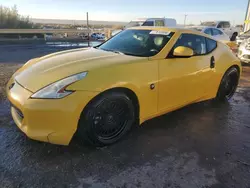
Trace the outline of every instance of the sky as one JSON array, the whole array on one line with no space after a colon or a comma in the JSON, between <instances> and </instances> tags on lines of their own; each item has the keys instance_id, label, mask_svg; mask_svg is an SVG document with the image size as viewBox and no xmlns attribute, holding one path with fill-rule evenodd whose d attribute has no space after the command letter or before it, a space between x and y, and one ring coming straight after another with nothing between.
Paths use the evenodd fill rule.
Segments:
<instances>
[{"instance_id":1,"label":"sky","mask_svg":"<svg viewBox=\"0 0 250 188\"><path fill-rule=\"evenodd\" d=\"M127 22L134 19L139 18L162 17L171 18L175 18L178 24L183 24L185 13L187 16L187 24L198 24L202 21L227 20L232 22L232 24L243 24L245 16L248 0L105 0L32 0L0 0L0 4L6 6L11 6L16 5L20 14L32 17L32 18L55 19L82 20L86 20L86 12L89 12L89 20L112 21L123 21Z\"/></svg>"}]
</instances>

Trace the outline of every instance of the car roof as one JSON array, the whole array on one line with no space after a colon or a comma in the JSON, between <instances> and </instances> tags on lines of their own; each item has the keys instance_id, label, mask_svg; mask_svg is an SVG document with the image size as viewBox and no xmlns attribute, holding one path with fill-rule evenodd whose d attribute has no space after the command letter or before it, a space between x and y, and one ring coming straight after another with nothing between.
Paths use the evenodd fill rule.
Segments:
<instances>
[{"instance_id":1,"label":"car roof","mask_svg":"<svg viewBox=\"0 0 250 188\"><path fill-rule=\"evenodd\" d=\"M142 26L138 27L132 27L127 29L130 30L145 30L162 31L180 33L187 33L199 35L204 36L208 38L210 38L214 40L215 39L210 36L206 34L199 31L194 30L194 29L178 27L159 27L145 26Z\"/></svg>"}]
</instances>

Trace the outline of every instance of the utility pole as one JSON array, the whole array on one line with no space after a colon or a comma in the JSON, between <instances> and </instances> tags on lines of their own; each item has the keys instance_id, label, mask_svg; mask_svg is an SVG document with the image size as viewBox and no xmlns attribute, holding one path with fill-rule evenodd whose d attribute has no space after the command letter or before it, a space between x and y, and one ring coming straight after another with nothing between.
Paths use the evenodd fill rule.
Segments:
<instances>
[{"instance_id":1,"label":"utility pole","mask_svg":"<svg viewBox=\"0 0 250 188\"><path fill-rule=\"evenodd\" d=\"M188 15L187 14L183 15L185 16L184 21L184 28L186 25L186 19Z\"/></svg>"},{"instance_id":2,"label":"utility pole","mask_svg":"<svg viewBox=\"0 0 250 188\"><path fill-rule=\"evenodd\" d=\"M90 47L90 41L89 28L89 24L88 11L87 14L87 23L88 37L88 47Z\"/></svg>"}]
</instances>

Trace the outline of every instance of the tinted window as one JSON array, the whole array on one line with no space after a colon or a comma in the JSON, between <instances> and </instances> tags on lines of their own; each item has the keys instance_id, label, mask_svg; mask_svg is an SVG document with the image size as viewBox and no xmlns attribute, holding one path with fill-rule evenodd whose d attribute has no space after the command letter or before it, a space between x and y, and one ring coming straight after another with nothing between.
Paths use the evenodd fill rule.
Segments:
<instances>
[{"instance_id":1,"label":"tinted window","mask_svg":"<svg viewBox=\"0 0 250 188\"><path fill-rule=\"evenodd\" d=\"M112 38L101 45L98 48L105 51L109 51L117 53L119 52L122 53L129 55L146 57L153 56L160 52L165 45L169 42L174 33L172 32L159 31L147 30L124 30L116 35Z\"/></svg>"},{"instance_id":2,"label":"tinted window","mask_svg":"<svg viewBox=\"0 0 250 188\"><path fill-rule=\"evenodd\" d=\"M207 29L203 32L209 35L212 35L212 33L211 29Z\"/></svg>"},{"instance_id":3,"label":"tinted window","mask_svg":"<svg viewBox=\"0 0 250 188\"><path fill-rule=\"evenodd\" d=\"M223 28L223 23L221 23L223 22L219 23L217 27L219 28Z\"/></svg>"},{"instance_id":4,"label":"tinted window","mask_svg":"<svg viewBox=\"0 0 250 188\"><path fill-rule=\"evenodd\" d=\"M217 42L211 39L206 38L207 46L207 53L209 53L213 51L217 46Z\"/></svg>"},{"instance_id":5,"label":"tinted window","mask_svg":"<svg viewBox=\"0 0 250 188\"><path fill-rule=\"evenodd\" d=\"M230 23L228 22L220 22L218 26L218 28L230 28Z\"/></svg>"},{"instance_id":6,"label":"tinted window","mask_svg":"<svg viewBox=\"0 0 250 188\"><path fill-rule=\"evenodd\" d=\"M205 37L199 36L200 35L188 34L182 34L176 43L174 47L174 49L179 46L183 46L188 47L192 49L193 49L195 55L201 55L206 54L206 44Z\"/></svg>"},{"instance_id":7,"label":"tinted window","mask_svg":"<svg viewBox=\"0 0 250 188\"><path fill-rule=\"evenodd\" d=\"M230 28L230 23L228 22L223 22L223 28Z\"/></svg>"},{"instance_id":8,"label":"tinted window","mask_svg":"<svg viewBox=\"0 0 250 188\"><path fill-rule=\"evenodd\" d=\"M154 22L152 21L148 21L144 22L142 26L154 26Z\"/></svg>"},{"instance_id":9,"label":"tinted window","mask_svg":"<svg viewBox=\"0 0 250 188\"><path fill-rule=\"evenodd\" d=\"M219 30L217 29L213 29L213 36L219 35L223 35L223 33Z\"/></svg>"},{"instance_id":10,"label":"tinted window","mask_svg":"<svg viewBox=\"0 0 250 188\"><path fill-rule=\"evenodd\" d=\"M155 22L155 26L164 26L165 25L164 20L156 20Z\"/></svg>"}]
</instances>

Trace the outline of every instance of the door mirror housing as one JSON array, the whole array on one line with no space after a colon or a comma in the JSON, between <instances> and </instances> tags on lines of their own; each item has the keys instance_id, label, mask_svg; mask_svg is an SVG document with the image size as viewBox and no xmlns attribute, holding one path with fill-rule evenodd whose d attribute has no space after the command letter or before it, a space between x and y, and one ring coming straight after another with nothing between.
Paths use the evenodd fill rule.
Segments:
<instances>
[{"instance_id":1,"label":"door mirror housing","mask_svg":"<svg viewBox=\"0 0 250 188\"><path fill-rule=\"evenodd\" d=\"M190 48L188 47L180 46L176 48L175 47L173 54L175 57L190 57L194 55L194 51Z\"/></svg>"}]
</instances>

